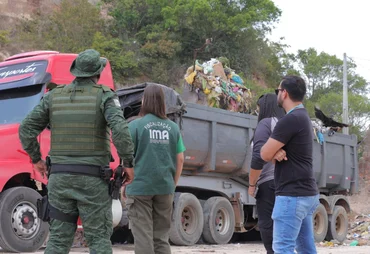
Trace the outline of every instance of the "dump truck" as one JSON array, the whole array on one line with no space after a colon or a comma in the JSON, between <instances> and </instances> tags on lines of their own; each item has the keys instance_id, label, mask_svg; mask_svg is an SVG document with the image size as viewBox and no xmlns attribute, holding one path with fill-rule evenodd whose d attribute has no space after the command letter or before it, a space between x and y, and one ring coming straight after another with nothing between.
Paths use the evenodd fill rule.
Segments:
<instances>
[{"instance_id":1,"label":"dump truck","mask_svg":"<svg viewBox=\"0 0 370 254\"><path fill-rule=\"evenodd\" d=\"M186 148L184 166L182 175L176 188L170 235L171 242L178 245L193 245L201 239L206 243L215 244L224 244L229 242L234 233L242 233L253 228L257 228L256 200L248 194L248 174L250 169L251 153L250 142L257 124L257 117L249 114L238 113L197 104L184 102L180 95L173 89L162 86L165 92L167 115L180 126ZM313 165L314 175L320 191L320 203L315 212L313 220L315 236L317 242L334 239L340 242L345 240L348 229L348 214L351 209L346 195L358 192L358 186L357 136L353 135L345 135L338 132L333 135L324 134L324 143L317 142L317 138L313 135ZM130 121L136 118L140 110L142 94L145 88L150 82L120 89L116 91L126 118ZM124 211L121 226L127 226L126 214Z\"/></svg>"},{"instance_id":2,"label":"dump truck","mask_svg":"<svg viewBox=\"0 0 370 254\"><path fill-rule=\"evenodd\" d=\"M185 103L175 90L163 86L166 96L166 105L168 117L180 125L186 148L184 170L176 189L170 236L171 242L178 245L193 245L201 239L209 243L220 244L229 242L233 234L242 233L253 228L258 230L255 199L248 195L248 177L251 154L249 142L257 124L257 117L247 114L235 113L192 103ZM46 242L50 226L37 217L36 200L46 194L47 181L34 169L27 153L23 150L18 137L19 124L48 91L57 85L68 84L75 78L69 72L70 65L77 55L61 53L54 51L33 51L11 56L0 63L0 247L10 252L32 252L40 248ZM326 135L323 145L314 142L314 172L321 192L320 205L314 215L315 239L319 241L325 238L343 240L347 231L347 224L350 205L345 195L355 193L358 189L358 170L356 146L356 136L337 133L330 137ZM117 90L125 117L130 121L136 117L140 110L142 93L148 83ZM43 160L47 156L50 149L50 129L46 128L38 137ZM98 82L114 89L114 85L109 60ZM128 221L124 205L121 221L117 227L128 228ZM111 168L116 168L119 160L115 147L111 142L112 152L115 161L110 164Z\"/></svg>"}]
</instances>

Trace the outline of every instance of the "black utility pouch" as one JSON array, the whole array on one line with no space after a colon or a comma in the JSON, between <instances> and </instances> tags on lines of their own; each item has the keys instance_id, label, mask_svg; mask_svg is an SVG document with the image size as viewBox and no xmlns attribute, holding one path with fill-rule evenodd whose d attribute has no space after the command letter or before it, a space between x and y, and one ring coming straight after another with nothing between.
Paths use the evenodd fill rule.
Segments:
<instances>
[{"instance_id":1,"label":"black utility pouch","mask_svg":"<svg viewBox=\"0 0 370 254\"><path fill-rule=\"evenodd\" d=\"M49 211L50 213L49 207L48 196L46 195L39 199L37 201L37 211L38 219L39 217L42 221L49 222L50 220Z\"/></svg>"}]
</instances>

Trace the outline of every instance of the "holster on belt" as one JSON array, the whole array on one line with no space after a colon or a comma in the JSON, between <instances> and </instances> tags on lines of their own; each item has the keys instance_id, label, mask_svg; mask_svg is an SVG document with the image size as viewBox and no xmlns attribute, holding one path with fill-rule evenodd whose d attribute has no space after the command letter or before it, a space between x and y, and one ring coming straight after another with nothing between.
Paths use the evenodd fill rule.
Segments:
<instances>
[{"instance_id":1,"label":"holster on belt","mask_svg":"<svg viewBox=\"0 0 370 254\"><path fill-rule=\"evenodd\" d=\"M120 189L126 180L126 174L124 169L122 165L121 164L115 169L114 174L114 178L110 180L109 185L109 194L111 195L112 199L118 199L119 197L119 193Z\"/></svg>"},{"instance_id":2,"label":"holster on belt","mask_svg":"<svg viewBox=\"0 0 370 254\"><path fill-rule=\"evenodd\" d=\"M38 218L39 218L43 221L48 222L50 221L49 210L49 208L48 195L46 195L41 198L42 199L37 199L37 212Z\"/></svg>"}]
</instances>

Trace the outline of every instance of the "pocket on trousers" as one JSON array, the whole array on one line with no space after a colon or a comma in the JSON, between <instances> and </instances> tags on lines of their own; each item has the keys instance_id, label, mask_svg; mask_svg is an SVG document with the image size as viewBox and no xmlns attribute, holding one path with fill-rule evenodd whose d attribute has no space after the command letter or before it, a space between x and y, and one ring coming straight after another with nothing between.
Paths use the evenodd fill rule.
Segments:
<instances>
[{"instance_id":1,"label":"pocket on trousers","mask_svg":"<svg viewBox=\"0 0 370 254\"><path fill-rule=\"evenodd\" d=\"M319 195L316 195L314 198L313 205L312 210L311 208L310 214L313 214L319 205L320 203L319 199Z\"/></svg>"},{"instance_id":2,"label":"pocket on trousers","mask_svg":"<svg viewBox=\"0 0 370 254\"><path fill-rule=\"evenodd\" d=\"M275 203L272 215L272 219L275 220L279 218L289 217L294 216L296 212L297 200L295 197L283 196L277 196L275 200Z\"/></svg>"},{"instance_id":3,"label":"pocket on trousers","mask_svg":"<svg viewBox=\"0 0 370 254\"><path fill-rule=\"evenodd\" d=\"M110 238L113 233L113 227L112 223L113 225L112 211L113 210L109 209L105 212L105 217L106 223L104 223L104 224L106 228L106 234L107 238Z\"/></svg>"},{"instance_id":4,"label":"pocket on trousers","mask_svg":"<svg viewBox=\"0 0 370 254\"><path fill-rule=\"evenodd\" d=\"M317 207L319 203L319 201L318 196L305 196L303 197L297 197L297 207L296 216L301 219L304 219L306 216L311 215L313 214Z\"/></svg>"},{"instance_id":5,"label":"pocket on trousers","mask_svg":"<svg viewBox=\"0 0 370 254\"><path fill-rule=\"evenodd\" d=\"M127 197L126 201L127 215L129 219L132 219L137 217L137 211L135 209L135 204L134 206L135 200L133 198L129 197Z\"/></svg>"},{"instance_id":6,"label":"pocket on trousers","mask_svg":"<svg viewBox=\"0 0 370 254\"><path fill-rule=\"evenodd\" d=\"M269 186L268 186L270 190L274 191L275 193L276 187L275 189L275 184L274 180L273 180L269 182Z\"/></svg>"}]
</instances>

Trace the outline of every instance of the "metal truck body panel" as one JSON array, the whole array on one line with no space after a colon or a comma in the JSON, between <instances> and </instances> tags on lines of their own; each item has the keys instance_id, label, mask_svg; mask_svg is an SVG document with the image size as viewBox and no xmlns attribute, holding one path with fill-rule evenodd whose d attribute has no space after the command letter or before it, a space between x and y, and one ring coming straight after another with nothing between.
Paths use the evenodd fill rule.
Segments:
<instances>
[{"instance_id":1,"label":"metal truck body panel","mask_svg":"<svg viewBox=\"0 0 370 254\"><path fill-rule=\"evenodd\" d=\"M241 182L245 181L245 176L250 172L251 150L250 141L257 124L257 117L250 115L225 111L226 110L210 108L202 105L188 103L186 108L187 112L183 117L183 131L182 129L184 143L187 149L185 152L184 175L198 175L214 177L227 178ZM314 175L320 189L320 193L328 193L348 190L352 188L352 191L357 192L358 188L358 177L357 146L357 137L354 135L345 135L340 133L336 133L332 136L324 135L325 142L322 145L318 143L316 137L313 137L313 165ZM191 178L191 183L195 185L196 178ZM198 180L204 181L203 177ZM250 204L247 198L245 201Z\"/></svg>"}]
</instances>

